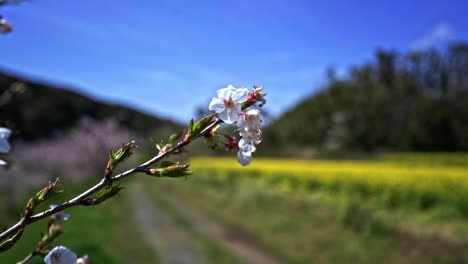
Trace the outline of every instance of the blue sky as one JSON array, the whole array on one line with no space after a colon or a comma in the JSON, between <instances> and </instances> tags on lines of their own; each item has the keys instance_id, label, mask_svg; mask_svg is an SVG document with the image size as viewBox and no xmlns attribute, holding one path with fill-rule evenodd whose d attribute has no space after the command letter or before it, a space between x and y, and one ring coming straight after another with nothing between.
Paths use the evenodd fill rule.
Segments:
<instances>
[{"instance_id":1,"label":"blue sky","mask_svg":"<svg viewBox=\"0 0 468 264\"><path fill-rule=\"evenodd\" d=\"M325 81L325 68L332 66L343 74L350 66L370 61L376 48L388 48L402 52L412 49L420 49L456 40L468 40L468 1L343 1L274 0L256 1L252 0L220 1L143 0L135 1L99 0L33 0L18 6L0 7L0 13L14 25L14 31L7 35L0 35L0 67L69 86L99 99L126 104L148 112L171 117L184 122L193 116L195 107L208 105L210 98L216 94L216 90L232 83L235 87L249 87L253 84L263 85L268 94L268 110L277 115L320 87Z\"/></svg>"}]
</instances>

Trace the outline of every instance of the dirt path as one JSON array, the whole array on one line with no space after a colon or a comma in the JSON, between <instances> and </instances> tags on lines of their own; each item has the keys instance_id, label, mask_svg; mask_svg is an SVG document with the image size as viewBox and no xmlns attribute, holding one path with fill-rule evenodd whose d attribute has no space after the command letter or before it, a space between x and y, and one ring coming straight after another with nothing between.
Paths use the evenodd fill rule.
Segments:
<instances>
[{"instance_id":1,"label":"dirt path","mask_svg":"<svg viewBox=\"0 0 468 264\"><path fill-rule=\"evenodd\" d=\"M177 227L163 210L159 209L155 203L151 203L142 191L142 185L136 182L132 187L130 192L136 211L137 220L142 231L146 236L148 243L155 248L160 257L162 264L171 263L204 263L202 257L196 253L196 241ZM201 234L227 250L231 254L237 257L242 263L265 264L276 264L280 262L259 247L254 237L239 229L229 228L221 224L210 219L204 215L183 203L170 192L160 192L162 198L182 217L186 219L192 224L194 229Z\"/></svg>"},{"instance_id":2,"label":"dirt path","mask_svg":"<svg viewBox=\"0 0 468 264\"><path fill-rule=\"evenodd\" d=\"M149 245L153 248L160 259L160 264L193 264L204 263L203 259L196 251L196 242L174 224L166 213L155 206L148 198L143 191L141 184L136 183L132 185L129 193L135 212L136 219L139 224L138 226Z\"/></svg>"},{"instance_id":3,"label":"dirt path","mask_svg":"<svg viewBox=\"0 0 468 264\"><path fill-rule=\"evenodd\" d=\"M181 216L189 220L193 224L194 228L230 252L244 263L261 264L279 264L280 262L261 248L256 240L256 238L242 230L238 228L228 227L216 222L185 204L176 197L173 193L168 191L169 192L162 192L161 194L165 200L175 208Z\"/></svg>"}]
</instances>

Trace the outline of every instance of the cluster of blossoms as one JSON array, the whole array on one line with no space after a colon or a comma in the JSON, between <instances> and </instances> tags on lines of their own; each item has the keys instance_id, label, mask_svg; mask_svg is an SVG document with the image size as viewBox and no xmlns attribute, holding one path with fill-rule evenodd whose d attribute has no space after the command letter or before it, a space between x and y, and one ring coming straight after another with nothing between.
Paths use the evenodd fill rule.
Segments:
<instances>
[{"instance_id":1,"label":"cluster of blossoms","mask_svg":"<svg viewBox=\"0 0 468 264\"><path fill-rule=\"evenodd\" d=\"M212 98L208 109L217 113L218 118L227 124L237 123L237 130L242 138L237 143L238 153L238 160L241 165L245 166L249 164L252 157L252 153L256 151L256 147L262 140L262 133L260 129L260 125L262 121L262 117L259 110L257 108L251 109L246 111L246 108L253 106L258 102L261 102L260 106L264 105L266 102L264 98L265 94L262 93L262 87L254 86L254 90L251 92L246 88L236 88L230 85L226 88L217 90L218 98ZM231 146L234 141L232 137L227 137L227 138Z\"/></svg>"},{"instance_id":2,"label":"cluster of blossoms","mask_svg":"<svg viewBox=\"0 0 468 264\"><path fill-rule=\"evenodd\" d=\"M11 130L7 128L1 127L0 128L0 153L9 153L11 148L9 143L8 140L11 134ZM9 164L5 161L6 160L1 159L0 160L0 166L5 166Z\"/></svg>"}]
</instances>

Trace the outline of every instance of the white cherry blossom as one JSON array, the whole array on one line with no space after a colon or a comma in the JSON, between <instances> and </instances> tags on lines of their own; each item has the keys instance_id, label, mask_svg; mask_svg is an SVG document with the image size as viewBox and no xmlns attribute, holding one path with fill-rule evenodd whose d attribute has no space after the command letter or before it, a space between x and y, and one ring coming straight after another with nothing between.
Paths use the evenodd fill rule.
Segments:
<instances>
[{"instance_id":1,"label":"white cherry blossom","mask_svg":"<svg viewBox=\"0 0 468 264\"><path fill-rule=\"evenodd\" d=\"M77 256L74 252L67 248L63 246L58 246L54 248L44 257L44 262L47 264L75 264L77 260Z\"/></svg>"},{"instance_id":2,"label":"white cherry blossom","mask_svg":"<svg viewBox=\"0 0 468 264\"><path fill-rule=\"evenodd\" d=\"M209 105L209 110L215 111L218 115L219 118L227 124L231 124L235 122L239 119L239 115L241 111L241 104L247 100L249 92L247 88L236 88L229 84L228 87L217 90L218 98L212 98L212 99Z\"/></svg>"},{"instance_id":3,"label":"white cherry blossom","mask_svg":"<svg viewBox=\"0 0 468 264\"><path fill-rule=\"evenodd\" d=\"M60 212L58 212L52 215L51 218L56 221L64 221L68 220L71 216L71 214L66 214L62 211ZM50 206L50 210L58 206L55 204L51 204Z\"/></svg>"},{"instance_id":4,"label":"white cherry blossom","mask_svg":"<svg viewBox=\"0 0 468 264\"><path fill-rule=\"evenodd\" d=\"M243 151L244 152L255 152L256 148L256 145L261 142L255 139L250 139L250 140L243 138L242 137L239 141L238 145L239 149Z\"/></svg>"},{"instance_id":5,"label":"white cherry blossom","mask_svg":"<svg viewBox=\"0 0 468 264\"><path fill-rule=\"evenodd\" d=\"M258 130L251 130L249 131L245 130L241 130L239 133L242 138L239 140L239 144L238 145L240 149L246 149L246 145L257 145L261 143L262 139L262 133L260 129L256 129Z\"/></svg>"},{"instance_id":6,"label":"white cherry blossom","mask_svg":"<svg viewBox=\"0 0 468 264\"><path fill-rule=\"evenodd\" d=\"M251 131L254 130L259 130L262 121L262 117L260 111L257 109L252 109L244 113L242 113L237 123L239 130Z\"/></svg>"},{"instance_id":7,"label":"white cherry blossom","mask_svg":"<svg viewBox=\"0 0 468 264\"><path fill-rule=\"evenodd\" d=\"M239 163L243 166L247 166L251 161L252 156L251 152L245 152L241 150L239 150L237 154Z\"/></svg>"},{"instance_id":8,"label":"white cherry blossom","mask_svg":"<svg viewBox=\"0 0 468 264\"><path fill-rule=\"evenodd\" d=\"M7 128L1 127L0 128L0 153L6 153L10 152L10 145L8 141L9 137L11 134L11 130Z\"/></svg>"},{"instance_id":9,"label":"white cherry blossom","mask_svg":"<svg viewBox=\"0 0 468 264\"><path fill-rule=\"evenodd\" d=\"M259 128L256 130L252 130L248 131L246 130L242 130L241 129L240 134L242 138L239 141L238 145L239 149L238 154L238 160L241 165L245 166L249 164L251 160L252 156L252 154L256 149L256 145L258 145L262 140L262 133Z\"/></svg>"}]
</instances>

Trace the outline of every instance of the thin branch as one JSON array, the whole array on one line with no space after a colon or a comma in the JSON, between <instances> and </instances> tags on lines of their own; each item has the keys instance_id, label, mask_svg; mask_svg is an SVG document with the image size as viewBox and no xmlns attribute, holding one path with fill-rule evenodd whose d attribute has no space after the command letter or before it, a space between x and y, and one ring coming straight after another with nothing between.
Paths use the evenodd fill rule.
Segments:
<instances>
[{"instance_id":1,"label":"thin branch","mask_svg":"<svg viewBox=\"0 0 468 264\"><path fill-rule=\"evenodd\" d=\"M31 253L22 260L16 263L17 264L24 264L30 261L35 255L34 253Z\"/></svg>"},{"instance_id":2,"label":"thin branch","mask_svg":"<svg viewBox=\"0 0 468 264\"><path fill-rule=\"evenodd\" d=\"M165 152L160 153L149 160L136 167L114 176L106 180L105 178L101 179L99 183L73 198L55 207L33 215L28 218L23 217L15 224L0 234L0 241L2 241L14 234L19 230L35 222L71 207L80 205L83 200L93 194L112 183L136 173L143 172L151 165L161 160L165 157L174 152L189 144L191 141L204 135L221 122L219 119L216 119L196 136L193 140L187 141L180 141Z\"/></svg>"}]
</instances>

